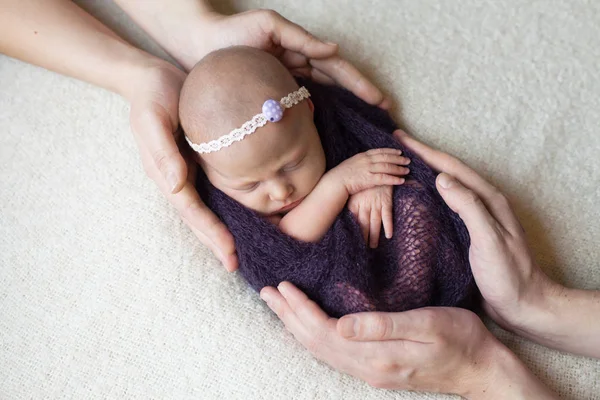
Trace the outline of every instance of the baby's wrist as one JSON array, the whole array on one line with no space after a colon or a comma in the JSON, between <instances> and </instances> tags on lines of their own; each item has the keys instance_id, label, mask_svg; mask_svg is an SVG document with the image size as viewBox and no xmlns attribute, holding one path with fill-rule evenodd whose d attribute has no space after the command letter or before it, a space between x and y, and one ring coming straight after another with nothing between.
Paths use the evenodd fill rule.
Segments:
<instances>
[{"instance_id":1,"label":"baby's wrist","mask_svg":"<svg viewBox=\"0 0 600 400\"><path fill-rule=\"evenodd\" d=\"M326 185L328 194L329 196L337 198L345 204L348 200L351 194L348 190L344 179L340 169L336 167L330 170L324 174L320 181L321 184Z\"/></svg>"}]
</instances>

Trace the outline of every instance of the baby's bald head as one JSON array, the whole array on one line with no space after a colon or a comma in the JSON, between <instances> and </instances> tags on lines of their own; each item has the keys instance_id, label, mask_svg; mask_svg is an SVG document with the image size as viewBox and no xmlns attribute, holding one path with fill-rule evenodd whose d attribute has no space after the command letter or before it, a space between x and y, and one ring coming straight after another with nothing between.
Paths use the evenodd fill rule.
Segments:
<instances>
[{"instance_id":1,"label":"baby's bald head","mask_svg":"<svg viewBox=\"0 0 600 400\"><path fill-rule=\"evenodd\" d=\"M267 98L278 99L298 89L296 81L279 60L270 54L254 48L242 46L236 46L215 51L207 55L192 69L183 86L180 97L179 110L180 121L187 137L194 143L208 142L228 133L261 112L262 105Z\"/></svg>"}]
</instances>

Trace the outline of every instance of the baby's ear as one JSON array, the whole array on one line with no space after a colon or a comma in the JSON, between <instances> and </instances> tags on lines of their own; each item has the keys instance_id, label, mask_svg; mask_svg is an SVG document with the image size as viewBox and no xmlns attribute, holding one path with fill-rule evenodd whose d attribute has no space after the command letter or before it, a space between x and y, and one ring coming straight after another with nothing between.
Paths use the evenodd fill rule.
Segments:
<instances>
[{"instance_id":1,"label":"baby's ear","mask_svg":"<svg viewBox=\"0 0 600 400\"><path fill-rule=\"evenodd\" d=\"M314 113L314 108L315 110L314 104L310 98L307 99L307 100L310 111Z\"/></svg>"}]
</instances>

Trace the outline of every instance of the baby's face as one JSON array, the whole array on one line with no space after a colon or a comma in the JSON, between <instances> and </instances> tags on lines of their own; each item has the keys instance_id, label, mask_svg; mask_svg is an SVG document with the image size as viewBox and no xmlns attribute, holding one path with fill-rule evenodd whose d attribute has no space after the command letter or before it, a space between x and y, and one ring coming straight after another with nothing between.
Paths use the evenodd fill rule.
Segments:
<instances>
[{"instance_id":1,"label":"baby's face","mask_svg":"<svg viewBox=\"0 0 600 400\"><path fill-rule=\"evenodd\" d=\"M313 189L325 171L325 157L318 133L313 121L312 104L308 99L285 111L282 119L275 123L268 123L241 141L219 151L203 155L201 164L207 176L213 185L243 205L266 216L281 214L289 211L299 204Z\"/></svg>"}]
</instances>

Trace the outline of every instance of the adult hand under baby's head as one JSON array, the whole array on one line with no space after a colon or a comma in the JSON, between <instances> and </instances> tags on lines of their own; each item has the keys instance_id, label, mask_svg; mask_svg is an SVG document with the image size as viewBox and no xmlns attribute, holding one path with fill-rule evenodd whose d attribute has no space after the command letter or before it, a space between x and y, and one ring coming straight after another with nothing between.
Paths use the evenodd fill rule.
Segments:
<instances>
[{"instance_id":1,"label":"adult hand under baby's head","mask_svg":"<svg viewBox=\"0 0 600 400\"><path fill-rule=\"evenodd\" d=\"M195 154L196 159L213 185L243 205L262 214L269 215L279 212L284 208L301 200L312 190L325 171L325 157L313 119L313 105L309 98L286 110L281 120L261 127L253 134L220 150L206 154ZM208 142L219 138L240 127L247 121L260 112L265 100L281 98L297 90L299 86L288 70L272 55L253 48L238 46L213 52L200 61L190 73L183 86L180 99L179 113L182 126L188 139L195 144Z\"/></svg>"}]
</instances>

